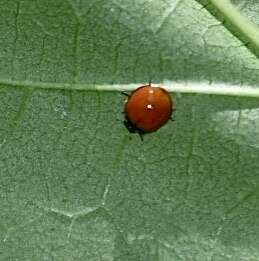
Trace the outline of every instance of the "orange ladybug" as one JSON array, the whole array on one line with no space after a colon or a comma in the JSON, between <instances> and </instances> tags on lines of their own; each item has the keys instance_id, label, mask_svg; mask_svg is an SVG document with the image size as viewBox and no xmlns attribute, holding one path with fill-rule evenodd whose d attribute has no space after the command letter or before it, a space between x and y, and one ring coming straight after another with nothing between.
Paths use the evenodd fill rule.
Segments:
<instances>
[{"instance_id":1,"label":"orange ladybug","mask_svg":"<svg viewBox=\"0 0 259 261\"><path fill-rule=\"evenodd\" d=\"M124 124L128 130L132 133L138 133L141 135L147 133L153 132L165 125L172 116L173 110L173 102L171 97L165 89L161 87L154 87L150 84L139 87L135 90L129 95L124 108L125 117Z\"/></svg>"}]
</instances>

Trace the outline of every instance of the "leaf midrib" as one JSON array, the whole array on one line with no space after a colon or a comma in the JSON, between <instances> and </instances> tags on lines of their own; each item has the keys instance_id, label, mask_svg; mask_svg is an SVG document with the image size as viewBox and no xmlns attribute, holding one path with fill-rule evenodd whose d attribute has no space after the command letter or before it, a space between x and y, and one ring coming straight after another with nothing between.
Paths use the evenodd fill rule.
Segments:
<instances>
[{"instance_id":1,"label":"leaf midrib","mask_svg":"<svg viewBox=\"0 0 259 261\"><path fill-rule=\"evenodd\" d=\"M236 32L230 28L227 23L222 23L222 26L229 30L231 34L236 36L239 40L243 42L247 48L259 58L259 30L252 22L238 11L236 7L228 0L195 0L200 4L204 6L211 14L214 18L218 19L217 15L211 12L211 7L218 11L224 19L238 31ZM18 81L6 79L0 79L0 86L5 87L14 87L30 89L63 90L90 91L130 91L141 85L146 83L124 84L103 84L77 83L37 82L26 80L22 81ZM247 87L225 84L222 89L222 85L217 87L218 84L197 83L173 82L169 82L169 84L160 83L170 92L191 93L238 96L253 97L259 97L259 88L248 86Z\"/></svg>"},{"instance_id":2,"label":"leaf midrib","mask_svg":"<svg viewBox=\"0 0 259 261\"><path fill-rule=\"evenodd\" d=\"M165 81L161 83L152 83L153 86L162 86L169 92L176 93L199 94L222 95L227 96L250 97L254 97L259 98L259 88L252 86L238 85L234 85L223 83L194 82L185 82ZM73 83L64 83L38 82L28 81L0 80L0 87L4 88L9 87L18 88L22 88L27 89L32 91L36 89L55 90L94 91L109 91L107 92L115 91L119 92L126 91L131 91L142 85L148 84L146 83L141 83L119 84L97 84L83 83L79 84Z\"/></svg>"}]
</instances>

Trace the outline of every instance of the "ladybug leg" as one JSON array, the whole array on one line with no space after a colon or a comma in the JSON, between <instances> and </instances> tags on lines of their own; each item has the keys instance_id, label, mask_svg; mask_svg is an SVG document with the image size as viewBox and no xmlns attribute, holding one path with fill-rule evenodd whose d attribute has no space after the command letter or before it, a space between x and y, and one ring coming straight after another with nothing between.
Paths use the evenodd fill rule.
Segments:
<instances>
[{"instance_id":1,"label":"ladybug leg","mask_svg":"<svg viewBox=\"0 0 259 261\"><path fill-rule=\"evenodd\" d=\"M126 128L130 133L137 133L139 136L142 142L143 141L144 141L143 137L145 133L146 132L144 132L136 127L135 125L131 123L127 117L126 117L124 121L123 120L124 125Z\"/></svg>"},{"instance_id":2,"label":"ladybug leg","mask_svg":"<svg viewBox=\"0 0 259 261\"><path fill-rule=\"evenodd\" d=\"M173 108L173 113L171 117L170 118L171 121L175 121L175 114L176 108Z\"/></svg>"},{"instance_id":3,"label":"ladybug leg","mask_svg":"<svg viewBox=\"0 0 259 261\"><path fill-rule=\"evenodd\" d=\"M123 91L122 93L121 91L121 94L128 97L130 95L128 93Z\"/></svg>"},{"instance_id":4,"label":"ladybug leg","mask_svg":"<svg viewBox=\"0 0 259 261\"><path fill-rule=\"evenodd\" d=\"M143 135L145 134L142 133L138 133L140 138L143 143L144 140Z\"/></svg>"},{"instance_id":5,"label":"ladybug leg","mask_svg":"<svg viewBox=\"0 0 259 261\"><path fill-rule=\"evenodd\" d=\"M129 132L132 133L136 133L136 128L132 125L128 119L125 119L123 123L124 123L124 125Z\"/></svg>"}]
</instances>

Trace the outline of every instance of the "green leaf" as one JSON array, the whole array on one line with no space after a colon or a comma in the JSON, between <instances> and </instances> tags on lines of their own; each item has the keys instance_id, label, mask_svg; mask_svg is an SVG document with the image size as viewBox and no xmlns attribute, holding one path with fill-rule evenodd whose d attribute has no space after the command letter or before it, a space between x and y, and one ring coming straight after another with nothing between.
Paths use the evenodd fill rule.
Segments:
<instances>
[{"instance_id":1,"label":"green leaf","mask_svg":"<svg viewBox=\"0 0 259 261\"><path fill-rule=\"evenodd\" d=\"M253 9L259 7L255 0L251 5L245 5L245 1L232 1L249 18L244 18L228 1L160 0L141 0L137 1L109 0L1 0L0 5L0 190L0 260L48 260L133 261L204 260L259 260L259 212L258 201L259 163L258 159L259 139L259 106L258 95L259 64L257 56L258 48L251 33L257 30L248 20L257 23L258 18L252 17ZM147 83L151 78L154 83L164 83L168 89L177 92L172 95L177 107L176 122L168 124L156 132L145 136L143 143L137 135L129 134L122 124L124 99L119 91L138 87L140 83ZM236 23L236 17L243 17L245 24ZM180 94L188 91L195 94Z\"/></svg>"}]
</instances>

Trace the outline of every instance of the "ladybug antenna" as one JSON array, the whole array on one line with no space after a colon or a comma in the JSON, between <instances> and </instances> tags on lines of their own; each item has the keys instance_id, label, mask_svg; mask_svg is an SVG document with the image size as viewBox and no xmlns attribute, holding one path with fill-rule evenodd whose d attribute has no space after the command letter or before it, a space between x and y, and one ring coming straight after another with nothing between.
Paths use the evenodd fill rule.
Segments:
<instances>
[{"instance_id":1,"label":"ladybug antenna","mask_svg":"<svg viewBox=\"0 0 259 261\"><path fill-rule=\"evenodd\" d=\"M126 92L122 91L121 94L128 97L130 95Z\"/></svg>"}]
</instances>

